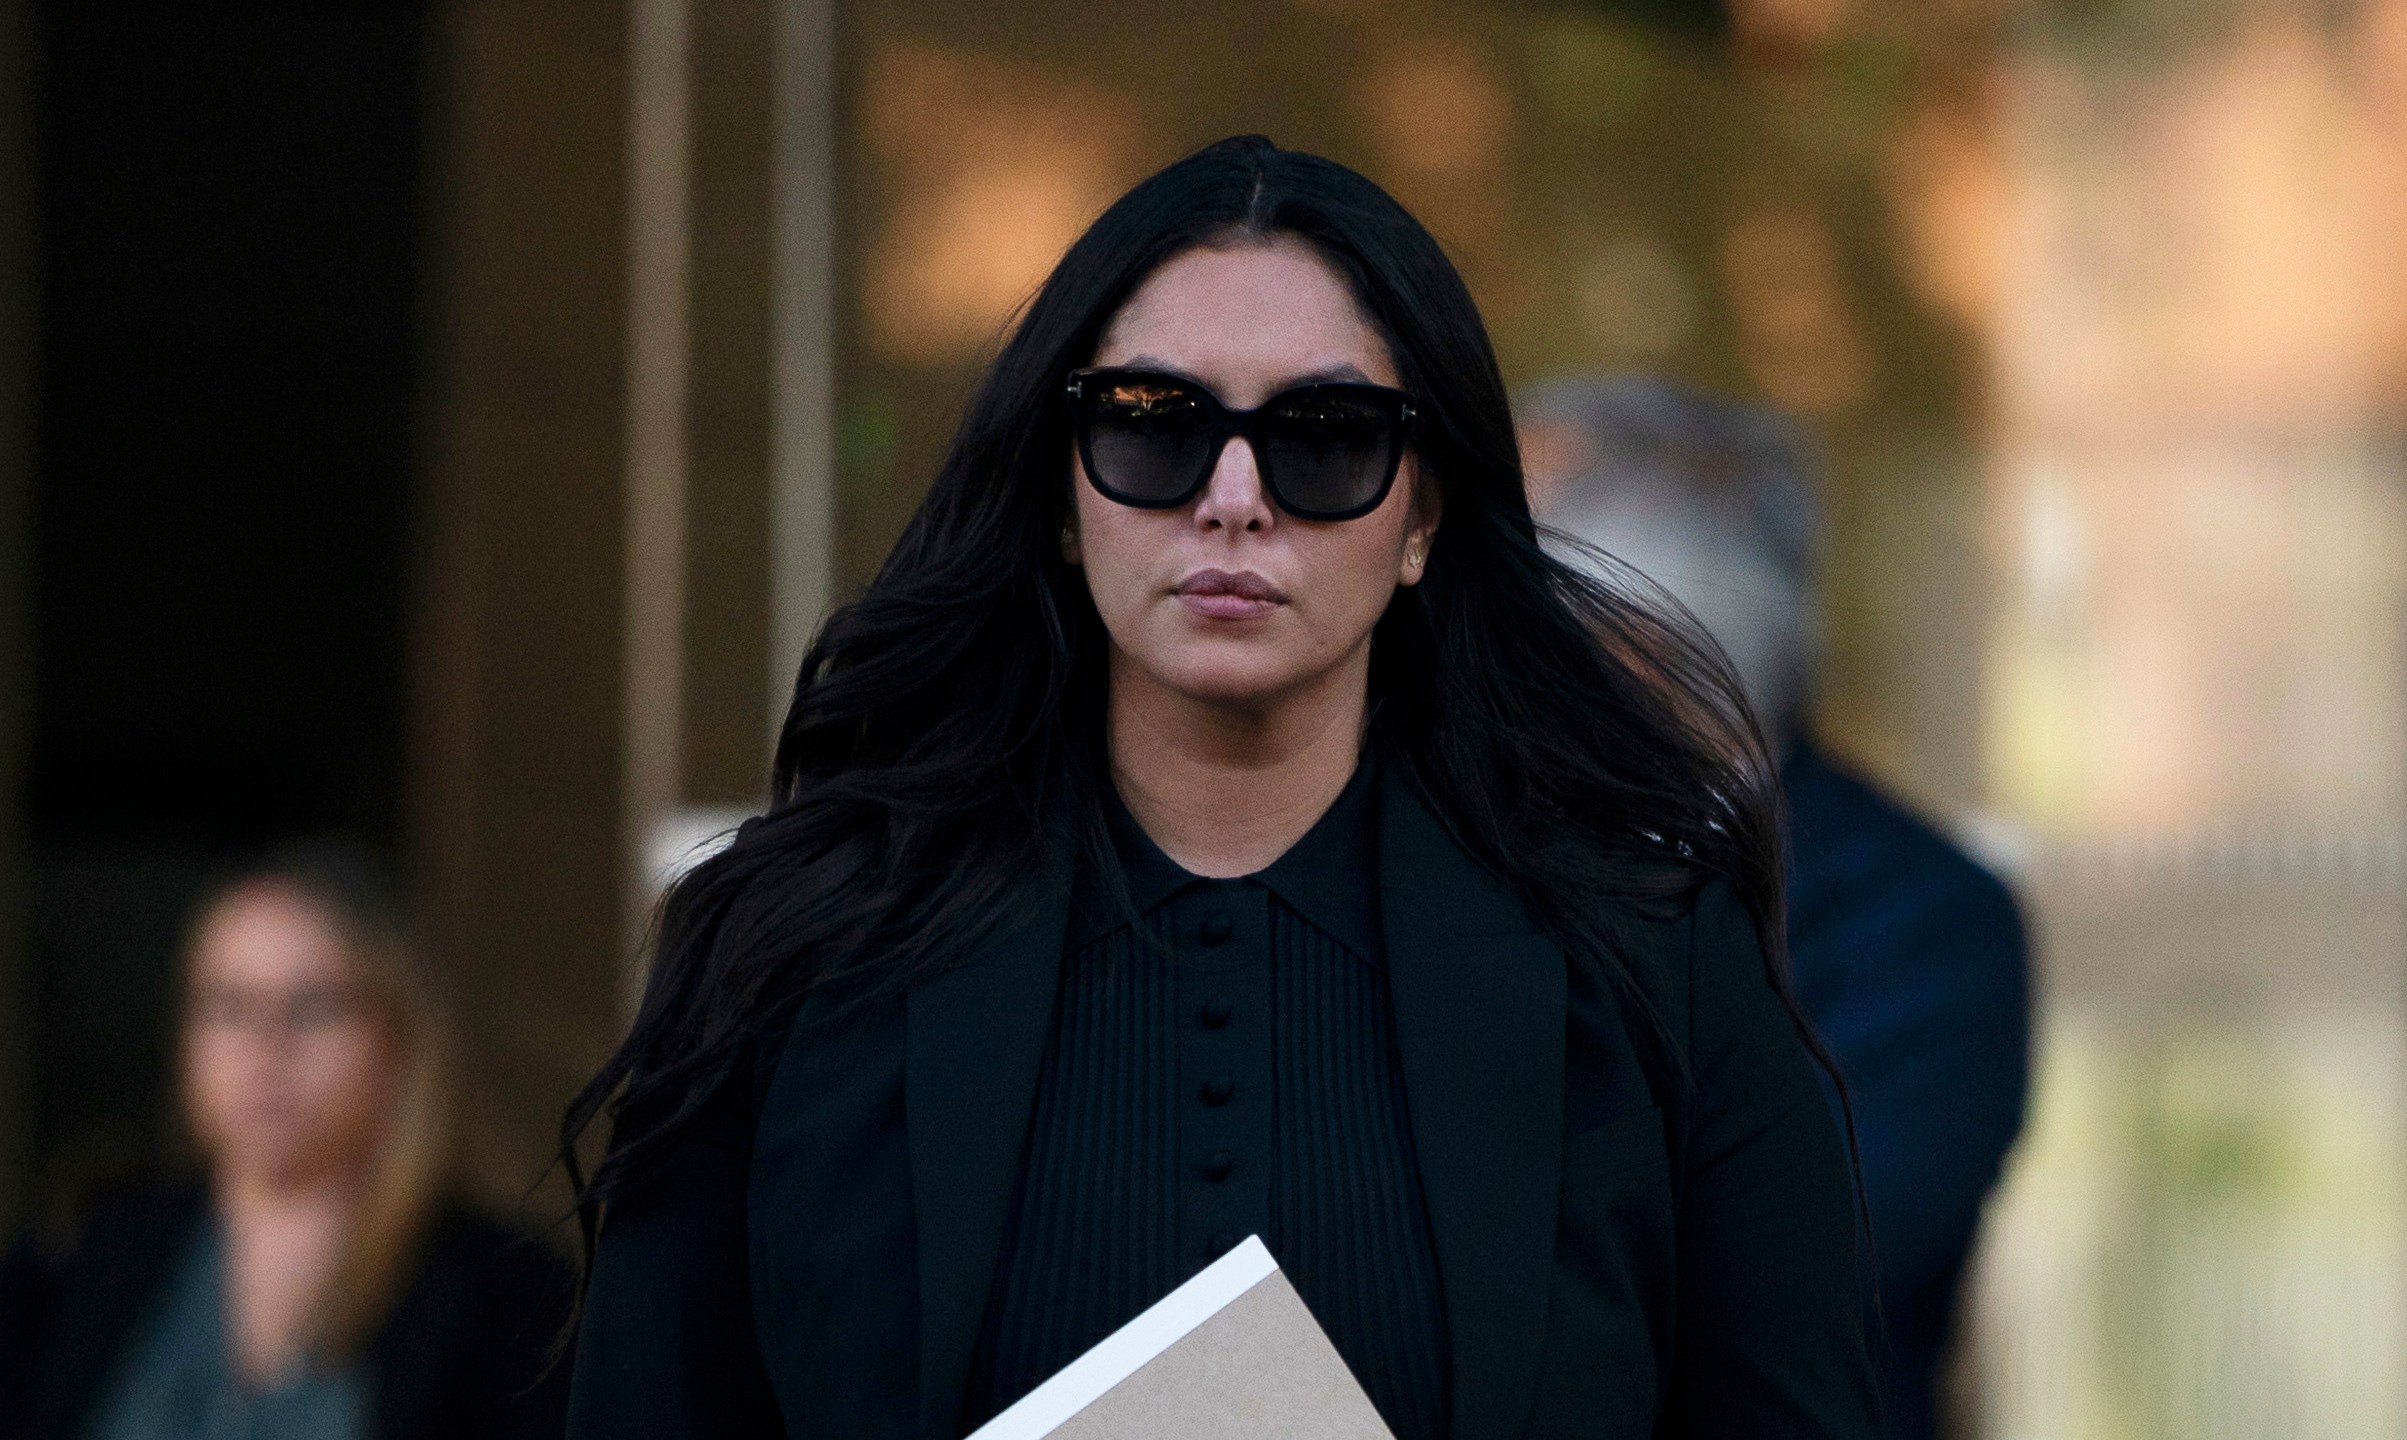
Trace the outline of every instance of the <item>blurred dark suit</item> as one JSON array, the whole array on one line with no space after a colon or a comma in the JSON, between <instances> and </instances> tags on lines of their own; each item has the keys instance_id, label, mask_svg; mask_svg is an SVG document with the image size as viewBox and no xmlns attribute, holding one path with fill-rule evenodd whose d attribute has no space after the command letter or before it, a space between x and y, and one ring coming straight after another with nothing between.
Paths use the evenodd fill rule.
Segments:
<instances>
[{"instance_id":1,"label":"blurred dark suit","mask_svg":"<svg viewBox=\"0 0 2407 1440\"><path fill-rule=\"evenodd\" d=\"M551 1364L574 1282L564 1263L539 1241L461 1208L445 1208L420 1245L416 1273L368 1344L364 1358L374 1386L368 1434L387 1440L543 1440L563 1433L568 1364ZM207 1212L197 1187L136 1195L99 1209L69 1255L47 1263L28 1245L0 1260L0 1337L13 1351L0 1360L0 1440L68 1440L84 1433L98 1403Z\"/></svg>"},{"instance_id":2,"label":"blurred dark suit","mask_svg":"<svg viewBox=\"0 0 2407 1440\"><path fill-rule=\"evenodd\" d=\"M1781 771L1791 813L1790 942L1799 997L1847 1075L1878 1254L1888 1349L1889 1435L1918 1440L1936 1433L1935 1389L1980 1208L2021 1125L2027 1079L2029 984L2023 929L2008 890L1932 828L1816 752L1805 734L1819 666L1821 516L1811 447L1796 426L1774 412L1717 399L1666 381L1626 376L1569 376L1537 388L1517 404L1543 520L1558 528L1557 554L1609 584L1676 599L1724 650L1767 734L1790 742Z\"/></svg>"},{"instance_id":3,"label":"blurred dark suit","mask_svg":"<svg viewBox=\"0 0 2407 1440\"><path fill-rule=\"evenodd\" d=\"M2029 982L2024 931L2015 903L2004 885L1922 821L1800 740L1781 770L1791 816L1790 941L1798 995L1848 1077L1880 1266L1880 1289L1890 1353L1887 1381L1890 1436L1927 1437L1936 1431L1935 1390L1980 1209L2022 1124L2028 1075Z\"/></svg>"}]
</instances>

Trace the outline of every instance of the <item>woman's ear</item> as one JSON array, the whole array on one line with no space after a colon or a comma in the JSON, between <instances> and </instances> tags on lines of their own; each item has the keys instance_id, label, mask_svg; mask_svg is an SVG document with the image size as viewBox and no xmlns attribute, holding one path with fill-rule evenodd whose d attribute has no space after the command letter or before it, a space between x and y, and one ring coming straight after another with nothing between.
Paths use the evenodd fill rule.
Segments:
<instances>
[{"instance_id":1,"label":"woman's ear","mask_svg":"<svg viewBox=\"0 0 2407 1440\"><path fill-rule=\"evenodd\" d=\"M1082 566L1082 556L1076 519L1074 514L1064 515L1058 536L1063 561L1074 568Z\"/></svg>"},{"instance_id":2,"label":"woman's ear","mask_svg":"<svg viewBox=\"0 0 2407 1440\"><path fill-rule=\"evenodd\" d=\"M1424 574L1442 510L1442 500L1437 486L1424 480L1416 471L1412 492L1413 500L1400 561L1398 584L1405 586L1417 584Z\"/></svg>"}]
</instances>

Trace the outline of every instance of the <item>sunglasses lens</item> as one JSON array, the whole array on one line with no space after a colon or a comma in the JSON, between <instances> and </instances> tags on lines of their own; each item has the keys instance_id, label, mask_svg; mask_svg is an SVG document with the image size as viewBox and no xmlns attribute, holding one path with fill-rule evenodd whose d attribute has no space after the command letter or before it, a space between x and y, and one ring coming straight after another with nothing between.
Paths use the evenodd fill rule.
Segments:
<instances>
[{"instance_id":1,"label":"sunglasses lens","mask_svg":"<svg viewBox=\"0 0 2407 1440\"><path fill-rule=\"evenodd\" d=\"M1086 456L1095 484L1118 501L1139 506L1165 506L1179 503L1194 489L1203 472L1214 437L1212 418L1197 395L1184 387L1154 379L1118 378L1095 382L1085 398Z\"/></svg>"},{"instance_id":2,"label":"sunglasses lens","mask_svg":"<svg viewBox=\"0 0 2407 1440\"><path fill-rule=\"evenodd\" d=\"M1384 495L1398 465L1403 418L1394 400L1381 392L1331 386L1293 392L1263 416L1264 461L1283 506L1300 515L1310 517L1351 515L1373 507Z\"/></svg>"}]
</instances>

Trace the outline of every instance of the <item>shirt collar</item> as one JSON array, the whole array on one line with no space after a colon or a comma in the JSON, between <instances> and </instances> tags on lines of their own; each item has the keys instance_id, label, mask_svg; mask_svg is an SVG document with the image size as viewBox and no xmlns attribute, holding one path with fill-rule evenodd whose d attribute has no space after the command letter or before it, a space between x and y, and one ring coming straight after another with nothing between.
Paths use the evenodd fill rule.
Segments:
<instances>
[{"instance_id":1,"label":"shirt collar","mask_svg":"<svg viewBox=\"0 0 2407 1440\"><path fill-rule=\"evenodd\" d=\"M1129 896L1138 915L1147 915L1189 883L1202 883L1202 879L1172 860L1143 829L1114 788L1106 790L1113 844L1129 886Z\"/></svg>"},{"instance_id":2,"label":"shirt collar","mask_svg":"<svg viewBox=\"0 0 2407 1440\"><path fill-rule=\"evenodd\" d=\"M1367 746L1350 781L1322 817L1288 850L1253 877L1306 920L1368 961L1379 962L1383 957L1378 878L1377 758Z\"/></svg>"},{"instance_id":3,"label":"shirt collar","mask_svg":"<svg viewBox=\"0 0 2407 1440\"><path fill-rule=\"evenodd\" d=\"M1367 960L1379 962L1383 952L1377 877L1377 761L1367 747L1350 779L1335 801L1297 842L1265 868L1243 879L1262 885L1303 918ZM1189 885L1209 884L1168 857L1129 813L1115 791L1106 790L1110 830L1136 914L1147 915ZM1082 944L1116 927L1122 917L1090 888L1074 927L1074 943Z\"/></svg>"}]
</instances>

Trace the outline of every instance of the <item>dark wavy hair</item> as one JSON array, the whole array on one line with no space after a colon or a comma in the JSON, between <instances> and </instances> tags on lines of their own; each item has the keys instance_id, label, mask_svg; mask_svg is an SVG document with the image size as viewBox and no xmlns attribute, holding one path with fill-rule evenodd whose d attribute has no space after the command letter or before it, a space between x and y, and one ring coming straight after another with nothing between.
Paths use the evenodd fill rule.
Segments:
<instances>
[{"instance_id":1,"label":"dark wavy hair","mask_svg":"<svg viewBox=\"0 0 2407 1440\"><path fill-rule=\"evenodd\" d=\"M604 1202L686 1122L751 1043L788 1020L806 991L876 995L959 962L1019 906L1061 845L1118 874L1103 830L1105 634L1081 573L1063 560L1056 540L1072 500L1066 372L1089 362L1109 321L1152 271L1187 249L1291 237L1309 245L1342 276L1385 343L1423 415L1412 437L1424 484L1438 486L1444 515L1420 585L1399 589L1373 633L1372 728L1469 853L1501 874L1574 959L1599 966L1666 1044L1651 991L1612 926L1631 898L1669 900L1723 877L1753 917L1773 986L1797 1017L1785 964L1780 821L1774 771L1733 677L1708 639L1672 611L1550 558L1530 515L1506 389L1476 305L1437 241L1389 195L1350 168L1251 136L1220 142L1167 167L1122 196L1073 244L1027 307L977 390L930 491L862 597L832 614L802 663L775 757L771 806L673 888L661 907L653 969L631 1033L568 1108L561 1135L589 1260ZM576 1170L577 1141L606 1112L612 1140L590 1180Z\"/></svg>"}]
</instances>

